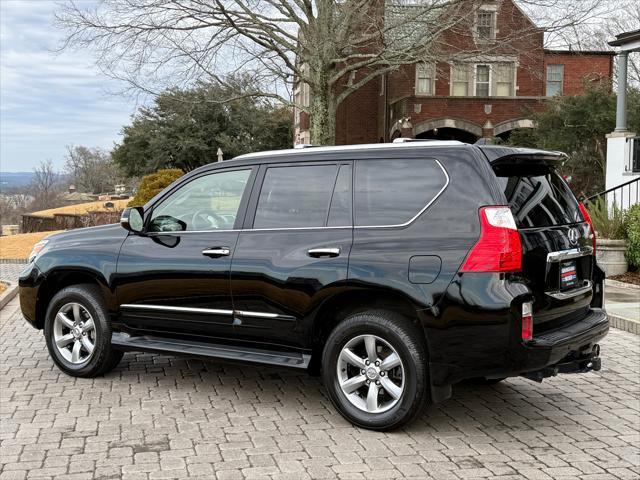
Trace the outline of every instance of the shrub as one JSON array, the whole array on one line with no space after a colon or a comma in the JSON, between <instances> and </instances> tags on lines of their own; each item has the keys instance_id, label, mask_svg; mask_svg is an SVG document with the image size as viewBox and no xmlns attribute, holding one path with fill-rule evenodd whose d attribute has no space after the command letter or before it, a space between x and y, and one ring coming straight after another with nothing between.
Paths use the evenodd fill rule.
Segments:
<instances>
[{"instance_id":1,"label":"shrub","mask_svg":"<svg viewBox=\"0 0 640 480\"><path fill-rule=\"evenodd\" d=\"M627 249L625 254L628 264L640 270L640 204L636 204L627 211L626 218L626 232L628 240L627 243Z\"/></svg>"},{"instance_id":2,"label":"shrub","mask_svg":"<svg viewBox=\"0 0 640 480\"><path fill-rule=\"evenodd\" d=\"M625 213L615 205L609 210L606 200L601 197L589 204L588 209L596 233L599 238L614 239L622 239L626 238L625 223Z\"/></svg>"},{"instance_id":3,"label":"shrub","mask_svg":"<svg viewBox=\"0 0 640 480\"><path fill-rule=\"evenodd\" d=\"M152 198L184 174L183 170L177 169L161 169L154 173L144 176L141 181L137 192L135 196L128 204L129 207L138 206L143 206Z\"/></svg>"}]
</instances>

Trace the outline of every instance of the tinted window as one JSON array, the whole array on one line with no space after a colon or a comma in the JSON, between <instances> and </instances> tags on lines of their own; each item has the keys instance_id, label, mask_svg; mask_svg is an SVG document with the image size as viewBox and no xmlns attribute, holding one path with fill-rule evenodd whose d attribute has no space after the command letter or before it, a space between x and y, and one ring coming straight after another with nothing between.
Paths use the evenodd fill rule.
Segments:
<instances>
[{"instance_id":1,"label":"tinted window","mask_svg":"<svg viewBox=\"0 0 640 480\"><path fill-rule=\"evenodd\" d=\"M529 175L524 174L514 175L508 175L498 177L519 228L541 227L568 224L582 221L577 201L568 186L556 172L544 168L544 171Z\"/></svg>"},{"instance_id":2,"label":"tinted window","mask_svg":"<svg viewBox=\"0 0 640 480\"><path fill-rule=\"evenodd\" d=\"M328 226L352 226L352 216L351 171L352 169L350 165L341 165L334 189L327 225Z\"/></svg>"},{"instance_id":3,"label":"tinted window","mask_svg":"<svg viewBox=\"0 0 640 480\"><path fill-rule=\"evenodd\" d=\"M273 167L267 169L258 202L253 228L284 228L317 227L325 226L332 193L336 179L337 165L332 165L313 166Z\"/></svg>"},{"instance_id":4,"label":"tinted window","mask_svg":"<svg viewBox=\"0 0 640 480\"><path fill-rule=\"evenodd\" d=\"M359 161L356 166L355 185L355 202L356 226L378 226L403 224L409 221L419 213L438 193L446 183L446 176L435 160L375 160Z\"/></svg>"},{"instance_id":5,"label":"tinted window","mask_svg":"<svg viewBox=\"0 0 640 480\"><path fill-rule=\"evenodd\" d=\"M149 226L149 231L189 231L233 229L242 197L251 171L247 170L214 173L197 178L180 187L159 205L154 210Z\"/></svg>"}]
</instances>

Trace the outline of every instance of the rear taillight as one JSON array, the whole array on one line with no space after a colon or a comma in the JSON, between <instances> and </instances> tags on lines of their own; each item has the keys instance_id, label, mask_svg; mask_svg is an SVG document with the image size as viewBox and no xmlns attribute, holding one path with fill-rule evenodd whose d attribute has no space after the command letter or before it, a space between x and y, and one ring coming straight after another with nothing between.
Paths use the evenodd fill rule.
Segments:
<instances>
[{"instance_id":1,"label":"rear taillight","mask_svg":"<svg viewBox=\"0 0 640 480\"><path fill-rule=\"evenodd\" d=\"M506 206L489 206L480 208L479 212L481 227L480 238L469 253L462 266L461 272L513 272L522 270L522 249L520 237L510 208Z\"/></svg>"},{"instance_id":2,"label":"rear taillight","mask_svg":"<svg viewBox=\"0 0 640 480\"><path fill-rule=\"evenodd\" d=\"M533 336L533 324L532 307L532 303L528 302L522 304L522 327L521 332L522 340L527 341L532 340Z\"/></svg>"},{"instance_id":3,"label":"rear taillight","mask_svg":"<svg viewBox=\"0 0 640 480\"><path fill-rule=\"evenodd\" d=\"M596 236L592 221L589 214L587 209L583 203L579 203L579 207L582 214L584 220L589 224L590 230L590 234L592 239L593 255L595 255L596 249Z\"/></svg>"}]
</instances>

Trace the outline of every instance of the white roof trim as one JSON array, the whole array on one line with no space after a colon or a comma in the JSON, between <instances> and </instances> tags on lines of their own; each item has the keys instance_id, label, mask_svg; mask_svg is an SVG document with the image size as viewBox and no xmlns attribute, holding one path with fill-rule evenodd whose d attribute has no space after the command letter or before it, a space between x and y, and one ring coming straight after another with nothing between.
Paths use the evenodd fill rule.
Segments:
<instances>
[{"instance_id":1,"label":"white roof trim","mask_svg":"<svg viewBox=\"0 0 640 480\"><path fill-rule=\"evenodd\" d=\"M425 148L447 146L461 146L466 144L455 140L447 141L442 141L432 140L423 142L416 141L404 143L388 143L364 144L337 146L330 146L314 147L257 152L236 156L233 160L245 159L269 156L294 155L299 155L311 153L336 152L362 151L391 149L414 148L419 147Z\"/></svg>"}]
</instances>

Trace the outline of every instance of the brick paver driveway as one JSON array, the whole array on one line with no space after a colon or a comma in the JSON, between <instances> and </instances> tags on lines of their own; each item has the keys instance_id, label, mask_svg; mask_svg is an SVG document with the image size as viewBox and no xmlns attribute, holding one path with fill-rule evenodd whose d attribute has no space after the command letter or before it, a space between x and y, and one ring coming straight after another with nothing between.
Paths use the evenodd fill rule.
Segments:
<instances>
[{"instance_id":1,"label":"brick paver driveway","mask_svg":"<svg viewBox=\"0 0 640 480\"><path fill-rule=\"evenodd\" d=\"M454 390L454 398L426 411L424 416L404 430L392 433L369 432L351 427L332 409L318 380L299 372L255 366L238 366L147 354L127 354L118 369L101 379L74 379L61 374L49 360L42 335L26 325L18 313L5 313L0 328L1 368L2 459L0 479L17 478L114 478L292 478L391 478L405 477L447 479L485 477L541 479L574 477L635 479L640 477L639 436L640 371L639 337L613 329L603 344L603 368L602 372L554 378L539 385L523 379L513 379L493 387L461 385Z\"/></svg>"}]
</instances>

